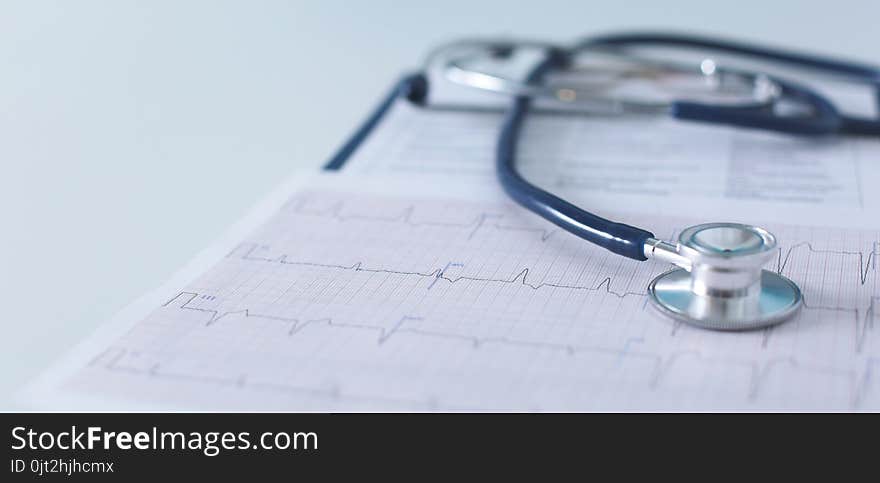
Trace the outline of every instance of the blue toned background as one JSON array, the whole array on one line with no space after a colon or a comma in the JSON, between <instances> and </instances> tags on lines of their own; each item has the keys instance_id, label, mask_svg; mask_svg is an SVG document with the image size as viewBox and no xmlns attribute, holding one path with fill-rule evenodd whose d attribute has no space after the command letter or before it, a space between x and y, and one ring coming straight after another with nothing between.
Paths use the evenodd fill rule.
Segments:
<instances>
[{"instance_id":1,"label":"blue toned background","mask_svg":"<svg viewBox=\"0 0 880 483\"><path fill-rule=\"evenodd\" d=\"M880 4L877 0L820 2L790 1L648 1L636 2L544 1L534 2L440 0L432 2L351 1L223 2L212 1L0 2L0 275L2 303L0 361L0 409L13 408L12 392L127 303L160 283L242 214L267 191L295 170L312 170L324 162L401 71L416 66L422 54L434 44L461 35L511 34L564 40L601 31L644 28L679 29L772 43L880 63Z\"/></svg>"}]
</instances>

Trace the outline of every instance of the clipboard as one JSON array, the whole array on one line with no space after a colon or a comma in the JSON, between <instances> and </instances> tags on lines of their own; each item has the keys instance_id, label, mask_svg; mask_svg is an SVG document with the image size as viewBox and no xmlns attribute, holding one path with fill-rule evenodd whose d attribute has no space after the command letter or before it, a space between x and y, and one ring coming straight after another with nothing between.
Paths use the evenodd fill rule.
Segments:
<instances>
[{"instance_id":1,"label":"clipboard","mask_svg":"<svg viewBox=\"0 0 880 483\"><path fill-rule=\"evenodd\" d=\"M424 105L428 92L428 81L426 75L421 73L417 73L403 76L390 90L362 124L338 150L322 168L326 171L337 171L342 169L361 144L366 140L398 99L404 99L416 105Z\"/></svg>"}]
</instances>

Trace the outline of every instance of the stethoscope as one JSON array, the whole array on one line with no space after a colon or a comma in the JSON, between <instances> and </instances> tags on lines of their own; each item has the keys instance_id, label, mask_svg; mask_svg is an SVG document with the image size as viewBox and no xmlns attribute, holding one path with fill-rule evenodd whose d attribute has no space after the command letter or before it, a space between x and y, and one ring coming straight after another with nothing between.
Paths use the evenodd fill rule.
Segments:
<instances>
[{"instance_id":1,"label":"stethoscope","mask_svg":"<svg viewBox=\"0 0 880 483\"><path fill-rule=\"evenodd\" d=\"M655 309L675 319L708 329L743 330L771 326L793 317L804 303L799 286L781 274L762 268L776 254L776 237L760 227L736 223L707 223L683 229L675 242L662 241L649 231L602 218L535 186L521 176L516 167L517 142L526 115L533 110L562 108L579 112L609 114L664 115L677 119L810 136L842 134L880 135L880 120L843 115L828 99L808 87L771 75L727 68L712 60L714 55L728 54L815 71L872 86L880 102L880 69L809 55L718 40L677 35L631 34L595 37L568 49L541 42L467 40L448 45L429 56L427 65L440 65L445 77L458 84L513 96L501 127L496 150L496 175L506 193L519 204L565 230L617 254L640 261L656 258L678 267L656 277L648 286L648 295ZM505 60L521 48L542 50L541 59L521 81L474 67L481 60ZM659 85L671 78L692 80L690 96L679 98L680 90L673 89L664 97L622 94L614 88L633 79ZM669 47L713 53L694 64L650 60L630 51L645 47ZM612 66L575 66L576 57L605 56ZM409 98L424 97L424 79L406 84ZM565 72L587 73L586 80L565 80ZM546 80L550 73L562 73L562 79Z\"/></svg>"}]
</instances>

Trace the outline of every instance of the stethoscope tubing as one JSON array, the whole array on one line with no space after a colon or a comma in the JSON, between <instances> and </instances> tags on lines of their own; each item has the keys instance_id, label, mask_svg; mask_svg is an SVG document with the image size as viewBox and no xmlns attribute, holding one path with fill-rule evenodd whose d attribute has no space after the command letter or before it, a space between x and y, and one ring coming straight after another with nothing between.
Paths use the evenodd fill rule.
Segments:
<instances>
[{"instance_id":1,"label":"stethoscope tubing","mask_svg":"<svg viewBox=\"0 0 880 483\"><path fill-rule=\"evenodd\" d=\"M655 236L649 231L600 217L566 201L528 182L518 171L516 165L517 144L524 120L532 105L534 99L526 94L515 96L503 119L496 147L496 175L504 191L519 204L570 233L620 255L639 261L647 260L644 248ZM877 128L878 122L862 120L846 121L829 101L810 90L790 82L774 79L782 87L784 96L808 103L813 107L813 115L808 118L777 116L754 109L708 105L694 102L673 102L672 115L681 120L706 122L803 135L815 135L830 134L850 128ZM707 48L823 69L828 69L838 73L858 76L866 81L880 79L875 70L865 66L844 64L826 59L770 49L760 49L741 44L669 35L634 34L593 38L581 43L572 50L550 49L545 59L535 67L526 80L530 84L536 84L551 70L564 67L570 54L578 49L599 45L631 45L635 43L646 43Z\"/></svg>"},{"instance_id":2,"label":"stethoscope tubing","mask_svg":"<svg viewBox=\"0 0 880 483\"><path fill-rule=\"evenodd\" d=\"M513 200L563 229L620 255L636 260L646 260L646 247L655 237L649 231L603 218L580 208L532 184L522 177L516 167L517 144L525 117L532 111L545 109L535 107L531 96L516 95L505 112L496 145L496 175L503 189ZM676 102L670 112L677 119L716 123L805 135L827 134L831 132L865 134L880 134L880 121L841 116L830 102L812 91L790 82L778 81L784 90L784 95L811 104L820 116L804 120L769 115L759 109ZM662 34L626 34L591 38L580 43L575 48L594 46L631 46L637 44L660 44L720 50L821 69L853 77L880 87L880 73L872 67L847 63L811 56L723 41ZM326 169L339 169L397 99L404 98L417 105L427 106L428 80L425 71L404 77L398 82L369 119L326 165ZM526 82L538 83L550 70L564 67L572 51L549 46L547 56L531 73Z\"/></svg>"},{"instance_id":3,"label":"stethoscope tubing","mask_svg":"<svg viewBox=\"0 0 880 483\"><path fill-rule=\"evenodd\" d=\"M811 54L807 54L771 47L760 47L749 43L698 36L663 33L640 32L636 33L613 34L589 37L576 44L575 50L598 48L629 48L641 46L661 46L711 50L785 64L795 67L811 69L869 85L873 89L876 107L880 112L880 68L862 63L838 60ZM819 121L816 126L811 127L792 119L762 120L749 115L743 116L718 110L719 115L729 118L727 124L739 125L743 122L753 127L797 134L818 134L825 129L833 127L835 133L857 135L880 135L880 116L870 119L851 116L844 113L836 113L836 120L831 122L830 110L835 107L823 97L808 89L787 81L783 83L788 87L786 95L806 102L821 110L817 117ZM713 114L710 110L684 104L681 118L704 121Z\"/></svg>"},{"instance_id":4,"label":"stethoscope tubing","mask_svg":"<svg viewBox=\"0 0 880 483\"><path fill-rule=\"evenodd\" d=\"M576 44L575 50L599 47L631 47L640 45L653 46L665 46L713 50L782 63L797 67L804 67L860 80L880 87L880 71L877 67L856 62L836 60L812 54L807 54L771 47L762 47L738 41L715 39L700 36L647 32L612 34L587 37Z\"/></svg>"},{"instance_id":5,"label":"stethoscope tubing","mask_svg":"<svg viewBox=\"0 0 880 483\"><path fill-rule=\"evenodd\" d=\"M464 68L454 58L446 61L445 72L455 82L509 95L551 99L566 104L566 108L579 107L586 113L609 114L665 114L680 120L733 126L752 129L767 130L788 134L814 136L827 134L880 135L880 119L859 118L842 113L824 96L807 87L789 80L761 74L762 80L776 86L779 95L772 98L776 100L784 99L808 106L812 112L808 115L781 115L774 111L774 101L730 105L679 100L657 107L621 99L605 98L587 93L575 94L578 89L556 86L551 88ZM520 48L541 49L551 55L573 56L583 51L614 52L624 57L631 56L626 50L638 46L689 48L743 56L815 70L852 81L866 84L873 88L880 109L880 69L868 65L838 61L817 56L723 40L670 34L635 33L610 35L589 38L568 48L545 42L536 41L471 39L457 42L436 50L428 57L432 62L440 57L445 48L482 48L492 52L509 51ZM744 77L756 77L753 73L725 68L723 72ZM555 99L556 94L564 91L574 99L566 100ZM663 68L665 64L659 63L656 67Z\"/></svg>"},{"instance_id":6,"label":"stethoscope tubing","mask_svg":"<svg viewBox=\"0 0 880 483\"><path fill-rule=\"evenodd\" d=\"M517 143L524 119L530 109L532 98L525 96L516 96L504 117L496 146L496 175L504 191L519 204L554 224L577 236L618 254L640 261L648 259L644 253L644 246L648 239L654 238L653 233L639 228L605 219L580 208L534 185L523 178L516 168ZM536 82L552 69L560 67L565 61L564 53L556 52L549 55L529 75L528 82Z\"/></svg>"}]
</instances>

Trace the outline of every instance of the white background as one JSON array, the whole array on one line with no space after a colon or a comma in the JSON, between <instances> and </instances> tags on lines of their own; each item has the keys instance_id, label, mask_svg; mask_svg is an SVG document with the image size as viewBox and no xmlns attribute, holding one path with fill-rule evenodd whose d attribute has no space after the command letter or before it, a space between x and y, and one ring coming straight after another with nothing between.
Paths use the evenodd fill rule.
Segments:
<instances>
[{"instance_id":1,"label":"white background","mask_svg":"<svg viewBox=\"0 0 880 483\"><path fill-rule=\"evenodd\" d=\"M0 361L0 409L11 407L12 392L124 305L161 282L292 171L319 167L347 136L401 71L417 66L421 55L433 44L462 35L510 34L568 40L581 35L617 29L682 29L770 43L880 63L880 2L733 1L562 2L459 1L409 2L375 0L360 2L197 2L193 1L141 2L0 2L0 295L2 303Z\"/></svg>"}]
</instances>

